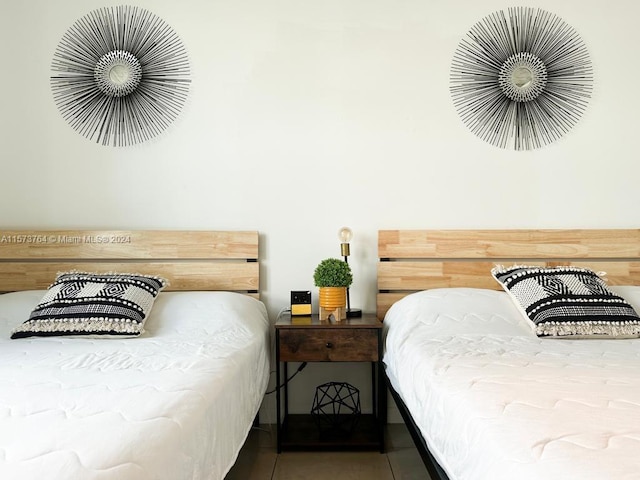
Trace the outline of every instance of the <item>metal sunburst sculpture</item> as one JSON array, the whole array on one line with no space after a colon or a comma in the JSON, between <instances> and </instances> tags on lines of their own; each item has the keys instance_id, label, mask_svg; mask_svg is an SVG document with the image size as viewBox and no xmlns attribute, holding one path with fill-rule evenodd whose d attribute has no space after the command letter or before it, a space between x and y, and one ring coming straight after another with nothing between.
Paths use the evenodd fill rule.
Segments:
<instances>
[{"instance_id":1,"label":"metal sunburst sculpture","mask_svg":"<svg viewBox=\"0 0 640 480\"><path fill-rule=\"evenodd\" d=\"M119 6L95 10L78 20L65 34L58 45L53 57L51 83L54 100L64 119L77 131L86 137L104 145L123 146L131 145L151 139L167 128L180 112L188 95L190 80L190 69L187 54L180 39L165 22L147 10L131 6Z\"/></svg>"},{"instance_id":2,"label":"metal sunburst sculpture","mask_svg":"<svg viewBox=\"0 0 640 480\"><path fill-rule=\"evenodd\" d=\"M455 107L463 121L472 132L485 141L502 148L512 147L516 150L531 150L553 142L569 131L583 114L592 92L593 80L592 66L586 47L575 30L554 14L539 9L515 7L491 14L475 25L460 43L454 55L450 77L450 89Z\"/></svg>"}]
</instances>

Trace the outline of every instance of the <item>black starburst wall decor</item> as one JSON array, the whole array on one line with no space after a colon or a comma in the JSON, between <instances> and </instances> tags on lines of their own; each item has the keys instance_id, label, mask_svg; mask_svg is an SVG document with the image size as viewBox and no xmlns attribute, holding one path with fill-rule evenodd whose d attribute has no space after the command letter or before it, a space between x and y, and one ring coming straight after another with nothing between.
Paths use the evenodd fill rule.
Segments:
<instances>
[{"instance_id":1,"label":"black starburst wall decor","mask_svg":"<svg viewBox=\"0 0 640 480\"><path fill-rule=\"evenodd\" d=\"M517 150L532 150L548 144L562 137L575 125L586 109L593 89L593 71L587 49L576 31L557 16L544 10L525 7L516 7L493 13L474 25L455 51L450 72L450 89L454 105L462 120L473 133L485 141L502 148L513 148Z\"/></svg>"},{"instance_id":2,"label":"black starburst wall decor","mask_svg":"<svg viewBox=\"0 0 640 480\"><path fill-rule=\"evenodd\" d=\"M164 21L148 11L134 6L119 6L95 10L75 22L63 36L53 56L51 83L54 101L65 120L82 135L103 145L126 146L143 142L156 136L163 131L177 118L188 96L190 81L190 68L186 51L179 37Z\"/></svg>"}]
</instances>

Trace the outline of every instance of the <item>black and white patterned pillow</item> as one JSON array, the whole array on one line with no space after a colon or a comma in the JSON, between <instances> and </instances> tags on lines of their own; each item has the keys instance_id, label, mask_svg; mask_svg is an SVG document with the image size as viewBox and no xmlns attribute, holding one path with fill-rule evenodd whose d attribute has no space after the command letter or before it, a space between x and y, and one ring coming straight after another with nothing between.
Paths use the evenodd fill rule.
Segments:
<instances>
[{"instance_id":1,"label":"black and white patterned pillow","mask_svg":"<svg viewBox=\"0 0 640 480\"><path fill-rule=\"evenodd\" d=\"M85 272L66 272L58 275L40 302L31 313L29 319L14 329L11 336L12 339L34 336L87 335L137 336L143 333L145 321L151 310L156 297L168 282L161 277L121 273L100 274Z\"/></svg>"},{"instance_id":2,"label":"black and white patterned pillow","mask_svg":"<svg viewBox=\"0 0 640 480\"><path fill-rule=\"evenodd\" d=\"M492 269L491 273L513 300L526 318L533 322L536 334L541 337L604 338L631 338L640 337L640 318L632 306L621 297L612 292L599 275L589 269L569 266L552 267L515 266L507 268L499 266Z\"/></svg>"}]
</instances>

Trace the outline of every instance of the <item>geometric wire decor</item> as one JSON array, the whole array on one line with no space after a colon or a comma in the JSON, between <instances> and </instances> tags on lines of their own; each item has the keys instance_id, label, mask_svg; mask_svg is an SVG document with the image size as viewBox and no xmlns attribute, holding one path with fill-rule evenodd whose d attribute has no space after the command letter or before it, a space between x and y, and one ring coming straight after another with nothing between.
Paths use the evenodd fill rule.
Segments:
<instances>
[{"instance_id":1,"label":"geometric wire decor","mask_svg":"<svg viewBox=\"0 0 640 480\"><path fill-rule=\"evenodd\" d=\"M519 150L531 150L553 142L565 134L575 125L587 106L593 87L593 75L591 62L586 47L575 30L554 14L542 10L525 7L514 7L491 14L472 27L455 52L451 66L450 87L454 105L462 120L472 132L484 140L498 147Z\"/></svg>"},{"instance_id":2,"label":"geometric wire decor","mask_svg":"<svg viewBox=\"0 0 640 480\"><path fill-rule=\"evenodd\" d=\"M64 119L77 131L86 137L104 145L123 146L136 144L154 137L167 128L180 112L187 98L190 81L189 61L181 40L165 22L147 10L132 6L120 6L94 10L77 21L65 34L56 48L52 63L53 74L50 79L54 100Z\"/></svg>"},{"instance_id":3,"label":"geometric wire decor","mask_svg":"<svg viewBox=\"0 0 640 480\"><path fill-rule=\"evenodd\" d=\"M328 382L317 387L312 405L311 414L318 428L326 433L341 434L348 434L352 433L357 424L361 414L361 410L359 390L355 387L345 382Z\"/></svg>"}]
</instances>

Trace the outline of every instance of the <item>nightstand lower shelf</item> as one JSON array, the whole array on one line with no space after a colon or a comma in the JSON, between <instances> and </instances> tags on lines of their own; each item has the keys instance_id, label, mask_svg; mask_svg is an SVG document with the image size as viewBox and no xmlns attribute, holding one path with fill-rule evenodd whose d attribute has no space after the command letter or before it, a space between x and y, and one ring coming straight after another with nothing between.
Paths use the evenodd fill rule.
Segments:
<instances>
[{"instance_id":1,"label":"nightstand lower shelf","mask_svg":"<svg viewBox=\"0 0 640 480\"><path fill-rule=\"evenodd\" d=\"M353 431L349 433L331 431L327 426L320 429L313 416L309 414L290 414L285 417L280 432L282 450L334 450L338 449L351 450L375 450L380 449L380 442L379 423L373 414L361 414Z\"/></svg>"}]
</instances>

